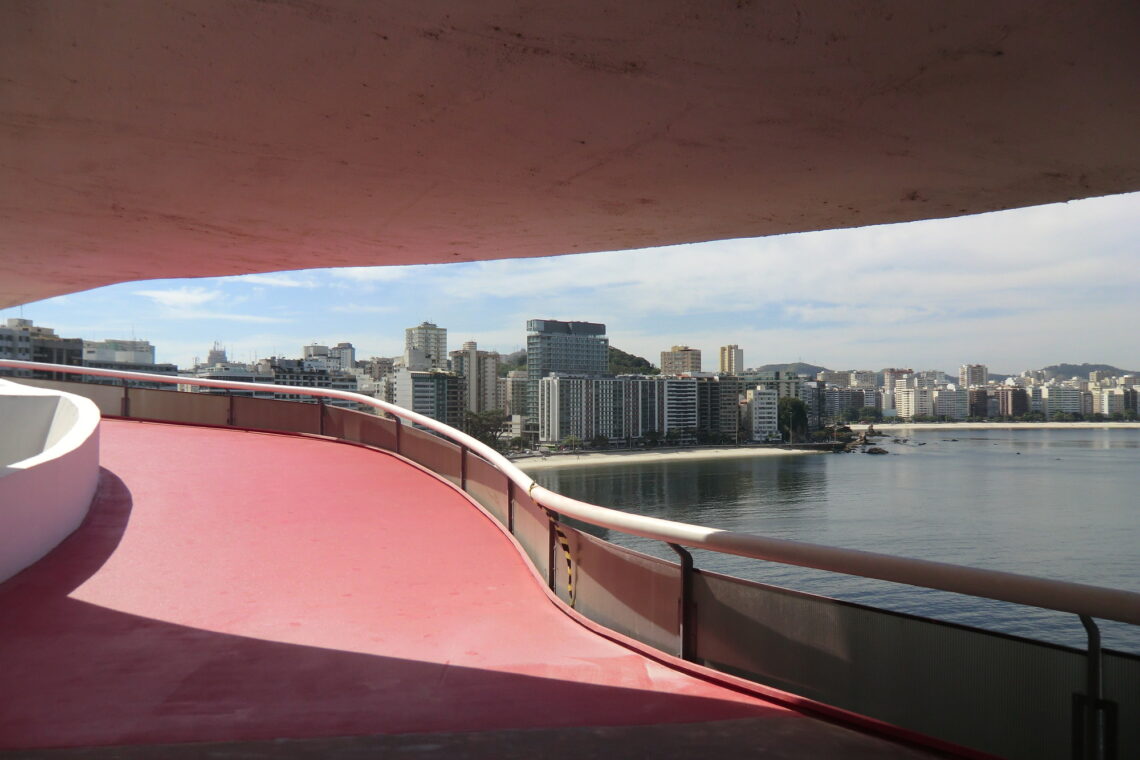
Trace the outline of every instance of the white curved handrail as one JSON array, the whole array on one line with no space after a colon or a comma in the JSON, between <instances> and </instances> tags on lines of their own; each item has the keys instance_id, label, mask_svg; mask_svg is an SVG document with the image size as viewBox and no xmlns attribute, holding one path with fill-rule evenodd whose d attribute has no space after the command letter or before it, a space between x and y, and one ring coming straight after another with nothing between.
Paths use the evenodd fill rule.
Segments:
<instances>
[{"instance_id":1,"label":"white curved handrail","mask_svg":"<svg viewBox=\"0 0 1140 760\"><path fill-rule=\"evenodd\" d=\"M544 508L593 525L651 539L728 554L899 583L1140 625L1140 593L917 559L826 546L700 526L632 514L575 500L544 488L497 451L469 435L436 420L365 395L330 389L205 379L0 359L0 366L61 373L91 375L160 383L295 394L340 399L367 405L446 436L489 461Z\"/></svg>"}]
</instances>

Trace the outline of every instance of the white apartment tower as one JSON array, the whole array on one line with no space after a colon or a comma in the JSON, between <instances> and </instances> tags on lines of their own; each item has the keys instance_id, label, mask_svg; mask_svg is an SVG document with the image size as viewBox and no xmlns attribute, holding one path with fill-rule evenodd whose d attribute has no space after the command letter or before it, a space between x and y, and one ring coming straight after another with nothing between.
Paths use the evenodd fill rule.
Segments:
<instances>
[{"instance_id":1,"label":"white apartment tower","mask_svg":"<svg viewBox=\"0 0 1140 760\"><path fill-rule=\"evenodd\" d=\"M934 412L934 390L929 388L907 388L896 386L895 395L895 406L898 418L907 419L912 419L917 416L932 416Z\"/></svg>"},{"instance_id":2,"label":"white apartment tower","mask_svg":"<svg viewBox=\"0 0 1140 760\"><path fill-rule=\"evenodd\" d=\"M467 410L476 413L500 409L502 405L500 393L498 373L501 355L496 352L478 351L476 342L469 341L464 343L461 350L450 352L452 370L461 378L460 382L464 389Z\"/></svg>"},{"instance_id":3,"label":"white apartment tower","mask_svg":"<svg viewBox=\"0 0 1140 760\"><path fill-rule=\"evenodd\" d=\"M744 370L743 355L743 350L736 344L719 347L719 372L727 374L738 375Z\"/></svg>"},{"instance_id":4,"label":"white apartment tower","mask_svg":"<svg viewBox=\"0 0 1140 760\"><path fill-rule=\"evenodd\" d=\"M405 355L411 354L414 349L422 352L429 369L447 369L447 329L425 321L419 325L405 330Z\"/></svg>"},{"instance_id":5,"label":"white apartment tower","mask_svg":"<svg viewBox=\"0 0 1140 760\"><path fill-rule=\"evenodd\" d=\"M338 369L345 372L349 372L354 368L356 360L356 353L355 348L350 342L341 342L328 350L328 362L331 369Z\"/></svg>"},{"instance_id":6,"label":"white apartment tower","mask_svg":"<svg viewBox=\"0 0 1140 760\"><path fill-rule=\"evenodd\" d=\"M777 391L760 388L748 390L746 394L747 402L748 426L753 442L763 442L778 437L779 433L778 422L778 407L779 397Z\"/></svg>"}]
</instances>

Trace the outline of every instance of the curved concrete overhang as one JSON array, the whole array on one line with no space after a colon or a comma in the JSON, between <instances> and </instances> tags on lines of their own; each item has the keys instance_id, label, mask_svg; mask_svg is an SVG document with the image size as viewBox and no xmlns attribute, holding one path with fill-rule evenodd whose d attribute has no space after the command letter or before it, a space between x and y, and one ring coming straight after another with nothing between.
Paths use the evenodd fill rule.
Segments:
<instances>
[{"instance_id":1,"label":"curved concrete overhang","mask_svg":"<svg viewBox=\"0 0 1140 760\"><path fill-rule=\"evenodd\" d=\"M609 4L315 0L268 2L146 0L78 3L67 0L7 0L0 16L0 307L120 281L336 266L445 262L606 250L953 216L1140 189L1139 4L1045 0L960 4L883 0L781 2L656 0Z\"/></svg>"}]
</instances>

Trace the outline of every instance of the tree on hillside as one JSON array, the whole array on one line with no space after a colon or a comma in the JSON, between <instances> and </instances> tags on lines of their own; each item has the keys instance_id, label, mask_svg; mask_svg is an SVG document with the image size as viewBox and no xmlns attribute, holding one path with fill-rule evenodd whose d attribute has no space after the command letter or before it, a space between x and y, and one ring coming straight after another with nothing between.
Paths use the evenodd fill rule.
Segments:
<instances>
[{"instance_id":1,"label":"tree on hillside","mask_svg":"<svg viewBox=\"0 0 1140 760\"><path fill-rule=\"evenodd\" d=\"M807 436L808 418L806 406L802 400L789 397L783 397L778 400L778 426L785 442L794 443L804 440Z\"/></svg>"}]
</instances>

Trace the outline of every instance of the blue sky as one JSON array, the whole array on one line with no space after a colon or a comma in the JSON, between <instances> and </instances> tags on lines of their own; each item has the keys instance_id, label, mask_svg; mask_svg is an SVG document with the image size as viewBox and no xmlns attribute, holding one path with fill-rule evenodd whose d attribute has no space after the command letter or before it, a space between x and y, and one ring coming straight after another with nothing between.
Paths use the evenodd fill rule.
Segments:
<instances>
[{"instance_id":1,"label":"blue sky","mask_svg":"<svg viewBox=\"0 0 1140 760\"><path fill-rule=\"evenodd\" d=\"M158 360L188 366L217 340L240 362L271 354L297 356L305 343L353 342L360 357L399 355L405 328L428 320L448 329L451 349L470 339L487 349L509 352L525 345L525 322L532 317L605 322L611 344L658 362L658 352L678 343L703 350L705 369L715 370L719 345L739 343L748 366L799 360L839 369L903 366L952 370L962 363L987 363L996 372L1012 373L1060 362L1099 362L1140 370L1137 312L1140 305L1140 192L955 219L605 253L443 265L313 270L229 277L135 282L54 298L3 311L2 318L22 315L67 337L148 339L156 346Z\"/></svg>"}]
</instances>

